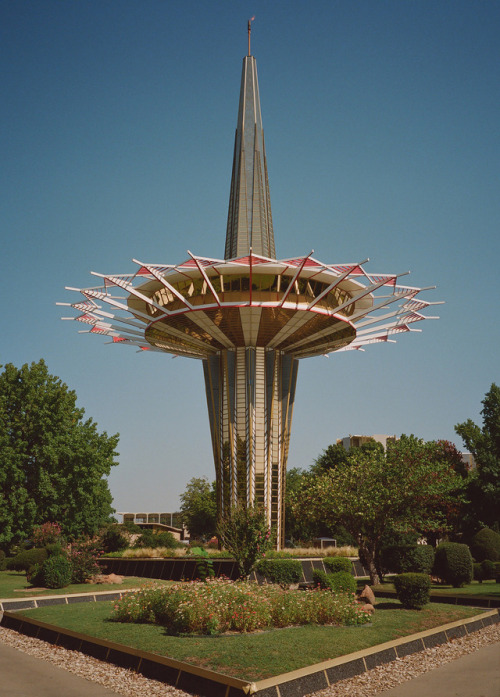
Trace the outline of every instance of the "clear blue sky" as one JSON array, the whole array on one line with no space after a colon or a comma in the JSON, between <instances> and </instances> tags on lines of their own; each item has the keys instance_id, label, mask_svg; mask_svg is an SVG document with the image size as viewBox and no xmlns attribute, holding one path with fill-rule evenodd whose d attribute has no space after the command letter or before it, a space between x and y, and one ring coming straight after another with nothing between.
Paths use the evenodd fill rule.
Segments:
<instances>
[{"instance_id":1,"label":"clear blue sky","mask_svg":"<svg viewBox=\"0 0 500 697\"><path fill-rule=\"evenodd\" d=\"M462 447L453 426L469 417L479 422L480 402L493 381L499 383L500 57L500 1L328 1L74 0L1 1L1 167L2 309L0 363L21 364L41 359L78 394L79 404L108 433L120 432L119 463L109 480L116 510L174 510L189 478L214 475L201 363L104 343L107 339L78 334L81 324L59 321L65 310L54 303L77 300L64 286L94 286L90 271L128 273L136 270L131 258L154 263L179 263L192 253L222 258L242 58L247 50L246 20L253 15L252 52L257 58L278 258L307 254L314 247L316 257L329 263L358 262L370 256L369 272L412 272L407 283L417 286L438 285L425 299L447 301L433 311L441 320L419 323L424 332L402 335L396 343L300 362L289 466L307 467L329 444L348 433L413 433L427 440L445 438Z\"/></svg>"}]
</instances>

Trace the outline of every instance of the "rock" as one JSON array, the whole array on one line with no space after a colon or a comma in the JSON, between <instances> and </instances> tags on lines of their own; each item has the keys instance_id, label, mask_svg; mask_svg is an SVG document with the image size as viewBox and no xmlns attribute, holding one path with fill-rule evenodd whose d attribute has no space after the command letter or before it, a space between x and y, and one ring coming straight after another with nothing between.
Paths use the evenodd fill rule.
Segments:
<instances>
[{"instance_id":1,"label":"rock","mask_svg":"<svg viewBox=\"0 0 500 697\"><path fill-rule=\"evenodd\" d=\"M368 603L361 605L361 610L362 610L370 614L373 614L375 609L373 605L369 603Z\"/></svg>"},{"instance_id":2,"label":"rock","mask_svg":"<svg viewBox=\"0 0 500 697\"><path fill-rule=\"evenodd\" d=\"M375 596L370 586L366 585L365 586L360 594L359 593L358 599L360 602L363 601L367 603L372 605L372 606L376 604Z\"/></svg>"},{"instance_id":3,"label":"rock","mask_svg":"<svg viewBox=\"0 0 500 697\"><path fill-rule=\"evenodd\" d=\"M101 574L94 577L91 582L98 584L123 584L123 577L113 573L108 575Z\"/></svg>"}]
</instances>

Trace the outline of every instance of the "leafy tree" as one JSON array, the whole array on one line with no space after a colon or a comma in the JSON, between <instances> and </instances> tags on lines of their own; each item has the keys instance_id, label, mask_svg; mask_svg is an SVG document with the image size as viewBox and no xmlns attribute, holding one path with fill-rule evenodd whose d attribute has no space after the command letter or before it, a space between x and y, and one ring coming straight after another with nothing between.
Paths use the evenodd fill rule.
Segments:
<instances>
[{"instance_id":1,"label":"leafy tree","mask_svg":"<svg viewBox=\"0 0 500 697\"><path fill-rule=\"evenodd\" d=\"M455 426L455 430L462 439L466 447L473 455L477 466L470 474L470 480L468 488L468 495L470 499L470 515L473 532L485 526L500 531L500 388L494 382L482 401L483 407L481 412L483 419L483 428L479 427L470 419Z\"/></svg>"},{"instance_id":2,"label":"leafy tree","mask_svg":"<svg viewBox=\"0 0 500 697\"><path fill-rule=\"evenodd\" d=\"M199 539L208 539L215 535L217 522L217 510L215 484L210 485L206 478L192 478L188 483L184 492L180 497L181 503L181 510L183 522L188 529L192 538Z\"/></svg>"},{"instance_id":3,"label":"leafy tree","mask_svg":"<svg viewBox=\"0 0 500 697\"><path fill-rule=\"evenodd\" d=\"M295 516L293 512L293 503L297 493L304 485L307 480L314 476L315 465L308 471L298 468L292 468L287 471L286 476L285 503L285 539L295 544L306 544L315 538L324 537L330 537L336 539L338 545L356 545L355 541L342 525L333 527L326 521L308 516ZM348 454L341 445L344 454Z\"/></svg>"},{"instance_id":4,"label":"leafy tree","mask_svg":"<svg viewBox=\"0 0 500 697\"><path fill-rule=\"evenodd\" d=\"M336 467L345 465L348 461L348 454L352 454L359 451L361 453L370 453L375 452L382 453L384 450L382 444L372 439L357 447L353 446L347 451L341 443L329 445L315 461L309 470L315 474L320 474L331 469L335 469Z\"/></svg>"},{"instance_id":5,"label":"leafy tree","mask_svg":"<svg viewBox=\"0 0 500 697\"><path fill-rule=\"evenodd\" d=\"M462 497L463 480L452 468L446 458L439 457L439 450L434 442L427 443L412 436L402 436L400 440L389 444L386 453L379 449L349 451L346 460L335 467L304 482L304 487L296 493L293 508L295 515L311 516L328 522L333 526L341 523L358 542L361 560L369 571L371 583L379 583L379 577L376 566L376 559L380 543L387 528L404 532L428 530L446 530L448 525L445 511L456 505Z\"/></svg>"},{"instance_id":6,"label":"leafy tree","mask_svg":"<svg viewBox=\"0 0 500 697\"><path fill-rule=\"evenodd\" d=\"M41 361L17 368L11 364L6 365L0 376L0 547L7 548L28 538L34 527L50 522L59 523L66 538L73 539L83 534L93 534L108 521L112 512L112 499L106 478L115 462L118 435L108 437L106 433L99 434L95 423L91 419L83 420L84 410L76 407L76 395L58 377L49 374L45 361Z\"/></svg>"}]
</instances>

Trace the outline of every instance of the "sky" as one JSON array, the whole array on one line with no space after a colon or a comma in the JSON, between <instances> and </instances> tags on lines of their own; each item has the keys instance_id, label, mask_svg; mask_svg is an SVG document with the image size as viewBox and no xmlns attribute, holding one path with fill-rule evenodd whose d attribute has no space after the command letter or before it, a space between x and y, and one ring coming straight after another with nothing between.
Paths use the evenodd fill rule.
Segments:
<instances>
[{"instance_id":1,"label":"sky","mask_svg":"<svg viewBox=\"0 0 500 697\"><path fill-rule=\"evenodd\" d=\"M309 254L327 263L368 262L368 273L412 273L404 282L419 287L438 286L418 297L446 303L427 310L441 319L418 323L423 332L401 335L397 342L300 362L288 466L308 468L328 445L349 434L413 434L426 440L447 439L464 448L453 427L469 418L481 424L481 401L493 382L499 383L500 137L500 1L445 0L286 0L72 0L4 0L0 3L1 283L0 364L21 365L42 359L78 396L78 405L108 434L120 433L118 464L108 481L117 511L171 511L179 508L179 497L192 477L215 479L201 362L106 343L107 338L77 333L84 325L59 319L73 312L55 305L80 299L64 288L97 285L90 273L135 273L134 258L151 263L181 264L189 250L201 256L223 257L242 60L247 51L247 20L253 15L252 52L257 60L277 254L278 259Z\"/></svg>"}]
</instances>

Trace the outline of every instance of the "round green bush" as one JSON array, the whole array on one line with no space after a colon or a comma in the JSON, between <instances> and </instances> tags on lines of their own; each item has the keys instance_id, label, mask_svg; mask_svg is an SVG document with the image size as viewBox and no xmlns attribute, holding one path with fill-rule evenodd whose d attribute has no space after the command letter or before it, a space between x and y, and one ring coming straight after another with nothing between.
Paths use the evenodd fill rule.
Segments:
<instances>
[{"instance_id":1,"label":"round green bush","mask_svg":"<svg viewBox=\"0 0 500 697\"><path fill-rule=\"evenodd\" d=\"M338 556L334 557L325 557L323 560L324 565L329 571L334 573L341 571L351 573L352 569L352 563L348 557L343 557Z\"/></svg>"},{"instance_id":2,"label":"round green bush","mask_svg":"<svg viewBox=\"0 0 500 697\"><path fill-rule=\"evenodd\" d=\"M481 563L474 562L473 565L473 578L474 580L479 582L481 584L484 579L485 581Z\"/></svg>"},{"instance_id":3,"label":"round green bush","mask_svg":"<svg viewBox=\"0 0 500 697\"><path fill-rule=\"evenodd\" d=\"M459 543L446 542L439 545L436 550L433 571L433 575L437 576L445 583L457 588L470 583L473 576L473 560L469 549L467 545Z\"/></svg>"},{"instance_id":4,"label":"round green bush","mask_svg":"<svg viewBox=\"0 0 500 697\"><path fill-rule=\"evenodd\" d=\"M409 573L403 573L395 577L394 581L397 597L405 609L413 609L420 610L429 602L430 590L431 585L429 576L425 574L407 572Z\"/></svg>"},{"instance_id":5,"label":"round green bush","mask_svg":"<svg viewBox=\"0 0 500 697\"><path fill-rule=\"evenodd\" d=\"M484 528L473 536L471 544L471 552L476 562L481 562L485 560L489 560L493 562L500 561L500 534L488 528Z\"/></svg>"},{"instance_id":6,"label":"round green bush","mask_svg":"<svg viewBox=\"0 0 500 697\"><path fill-rule=\"evenodd\" d=\"M43 579L43 585L48 588L62 588L67 586L70 584L72 576L72 565L68 558L62 555L58 555L50 557L43 562L41 569L41 575Z\"/></svg>"},{"instance_id":7,"label":"round green bush","mask_svg":"<svg viewBox=\"0 0 500 697\"><path fill-rule=\"evenodd\" d=\"M260 560L256 566L256 571L267 578L272 583L281 585L283 588L293 584L297 584L302 579L302 566L299 560L287 558L276 558L272 559Z\"/></svg>"},{"instance_id":8,"label":"round green bush","mask_svg":"<svg viewBox=\"0 0 500 697\"><path fill-rule=\"evenodd\" d=\"M496 570L495 563L489 560L483 560L480 564L484 580L490 580L496 578Z\"/></svg>"}]
</instances>

